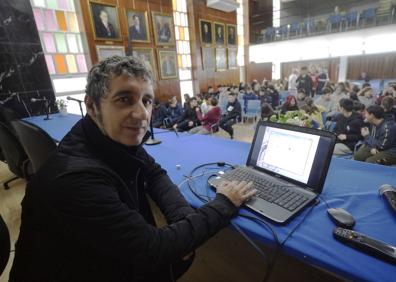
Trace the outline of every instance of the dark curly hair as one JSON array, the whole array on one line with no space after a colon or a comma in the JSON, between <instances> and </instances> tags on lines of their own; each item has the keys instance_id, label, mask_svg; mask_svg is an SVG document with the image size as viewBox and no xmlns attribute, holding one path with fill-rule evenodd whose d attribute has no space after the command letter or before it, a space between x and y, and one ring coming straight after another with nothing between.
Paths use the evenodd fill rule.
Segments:
<instances>
[{"instance_id":1,"label":"dark curly hair","mask_svg":"<svg viewBox=\"0 0 396 282\"><path fill-rule=\"evenodd\" d=\"M109 90L110 81L114 78L126 73L135 78L140 78L147 82L153 83L153 76L151 70L147 68L147 67L143 61L134 57L130 57L112 56L101 61L94 65L89 72L87 80L87 84L85 92L87 96L91 97L95 105L99 108L101 99L106 95Z\"/></svg>"}]
</instances>

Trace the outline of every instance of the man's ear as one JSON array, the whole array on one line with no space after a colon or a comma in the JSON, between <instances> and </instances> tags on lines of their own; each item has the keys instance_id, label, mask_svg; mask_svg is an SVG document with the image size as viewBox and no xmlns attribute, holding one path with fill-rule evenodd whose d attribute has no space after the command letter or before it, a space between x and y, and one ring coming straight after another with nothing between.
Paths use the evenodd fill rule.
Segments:
<instances>
[{"instance_id":1,"label":"man's ear","mask_svg":"<svg viewBox=\"0 0 396 282\"><path fill-rule=\"evenodd\" d=\"M90 96L86 95L85 96L84 100L86 107L87 112L94 120L96 117L97 109L92 98Z\"/></svg>"}]
</instances>

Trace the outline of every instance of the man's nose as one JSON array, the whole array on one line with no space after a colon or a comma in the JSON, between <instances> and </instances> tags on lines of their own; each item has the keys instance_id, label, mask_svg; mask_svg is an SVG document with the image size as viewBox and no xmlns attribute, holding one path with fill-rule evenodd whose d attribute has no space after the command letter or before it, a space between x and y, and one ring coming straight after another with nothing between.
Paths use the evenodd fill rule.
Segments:
<instances>
[{"instance_id":1,"label":"man's nose","mask_svg":"<svg viewBox=\"0 0 396 282\"><path fill-rule=\"evenodd\" d=\"M144 103L142 101L138 103L133 107L132 112L133 117L139 119L143 120L147 120L149 115L149 112L146 107Z\"/></svg>"}]
</instances>

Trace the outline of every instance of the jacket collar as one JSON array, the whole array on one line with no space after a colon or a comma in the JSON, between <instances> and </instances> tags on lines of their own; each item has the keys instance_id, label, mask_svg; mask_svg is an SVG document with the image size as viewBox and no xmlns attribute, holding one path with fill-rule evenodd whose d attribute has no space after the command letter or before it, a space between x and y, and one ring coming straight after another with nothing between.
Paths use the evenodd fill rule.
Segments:
<instances>
[{"instance_id":1,"label":"jacket collar","mask_svg":"<svg viewBox=\"0 0 396 282\"><path fill-rule=\"evenodd\" d=\"M145 155L145 151L142 146L149 137L151 133L148 131L144 137L141 144L137 146L127 146L114 141L107 136L104 135L96 124L88 114L82 120L82 129L90 147L91 146L95 154L114 170L125 178L129 178L133 177L133 172L140 168L144 167L146 164Z\"/></svg>"}]
</instances>

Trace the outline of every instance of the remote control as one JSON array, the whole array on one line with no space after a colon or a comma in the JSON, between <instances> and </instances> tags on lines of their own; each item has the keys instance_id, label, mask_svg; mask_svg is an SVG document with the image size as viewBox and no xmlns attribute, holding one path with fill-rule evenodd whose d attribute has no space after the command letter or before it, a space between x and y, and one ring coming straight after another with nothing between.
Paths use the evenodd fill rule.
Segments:
<instances>
[{"instance_id":1,"label":"remote control","mask_svg":"<svg viewBox=\"0 0 396 282\"><path fill-rule=\"evenodd\" d=\"M339 240L351 246L366 252L377 257L378 258L396 264L396 248L384 242L377 240L371 238L355 231L338 227L336 227L333 232L334 237Z\"/></svg>"}]
</instances>

